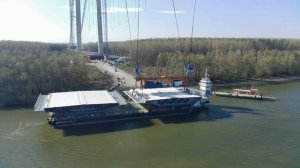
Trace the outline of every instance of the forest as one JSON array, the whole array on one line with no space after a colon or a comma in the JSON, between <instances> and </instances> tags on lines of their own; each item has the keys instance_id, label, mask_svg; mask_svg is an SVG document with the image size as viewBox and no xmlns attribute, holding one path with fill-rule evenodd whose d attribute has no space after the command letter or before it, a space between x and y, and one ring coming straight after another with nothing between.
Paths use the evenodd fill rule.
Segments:
<instances>
[{"instance_id":1,"label":"forest","mask_svg":"<svg viewBox=\"0 0 300 168\"><path fill-rule=\"evenodd\" d=\"M131 72L134 64L138 64L141 68L143 76L182 76L184 73L184 65L189 63L193 65L193 71L190 77L190 81L198 82L207 67L211 78L214 82L219 81L227 81L232 82L238 80L245 80L262 77L270 77L286 75L300 75L300 40L292 39L229 39L207 38L193 38L195 39L183 38L179 39L172 38L168 39L150 39L109 43L107 50L110 55L117 55L127 57L129 61L121 67ZM0 106L16 106L33 105L37 97L40 93L45 94L52 92L83 90L106 89L110 88L113 82L111 76L87 65L81 57L78 57L66 51L66 44L37 43L31 42L0 41ZM97 51L97 47L96 43L88 43L83 46L90 51Z\"/></svg>"},{"instance_id":2,"label":"forest","mask_svg":"<svg viewBox=\"0 0 300 168\"><path fill-rule=\"evenodd\" d=\"M0 106L20 106L33 105L39 94L46 94L52 92L72 91L79 90L106 89L112 85L112 79L110 75L101 72L97 69L86 64L83 59L65 51L67 45L63 44L51 44L26 42L0 41Z\"/></svg>"},{"instance_id":3,"label":"forest","mask_svg":"<svg viewBox=\"0 0 300 168\"><path fill-rule=\"evenodd\" d=\"M285 75L300 75L300 40L292 39L250 39L218 38L182 38L178 39L172 38L167 39L150 39L135 41L113 42L108 44L108 50L110 55L119 55L128 57L133 62L125 68L130 69L133 63L137 63L141 68L145 76L174 76L183 75L183 71L184 64L191 63L194 69L191 75L191 80L198 81L204 73L207 67L212 81L234 81L242 79L248 79L262 77L269 77ZM95 43L90 43L84 46L92 51L97 49Z\"/></svg>"}]
</instances>

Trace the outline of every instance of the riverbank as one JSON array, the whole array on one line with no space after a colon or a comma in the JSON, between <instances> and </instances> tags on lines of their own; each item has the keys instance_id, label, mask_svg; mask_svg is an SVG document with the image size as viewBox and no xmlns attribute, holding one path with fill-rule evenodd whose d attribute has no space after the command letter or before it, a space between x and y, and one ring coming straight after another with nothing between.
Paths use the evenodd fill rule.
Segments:
<instances>
[{"instance_id":1,"label":"riverbank","mask_svg":"<svg viewBox=\"0 0 300 168\"><path fill-rule=\"evenodd\" d=\"M254 78L245 80L241 80L241 79L228 82L218 80L214 81L212 81L214 86L217 87L225 87L238 86L257 85L271 83L276 83L287 82L296 80L300 80L300 75L291 75L293 76L285 75L280 75L282 76L266 77ZM129 74L132 76L134 76L130 70L133 68L129 68L123 65L119 65L118 68ZM198 81L194 82L191 82L187 85L190 86L198 86Z\"/></svg>"}]
</instances>

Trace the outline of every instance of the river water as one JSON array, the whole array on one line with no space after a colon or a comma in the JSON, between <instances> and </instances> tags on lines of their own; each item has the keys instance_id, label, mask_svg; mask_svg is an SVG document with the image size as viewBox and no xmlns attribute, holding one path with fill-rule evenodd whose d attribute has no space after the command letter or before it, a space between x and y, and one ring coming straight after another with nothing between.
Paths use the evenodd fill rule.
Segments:
<instances>
[{"instance_id":1,"label":"river water","mask_svg":"<svg viewBox=\"0 0 300 168\"><path fill-rule=\"evenodd\" d=\"M30 109L12 109L0 110L0 168L52 168L69 167L73 168L92 167L138 167L177 167L218 168L223 167L242 168L300 168L300 80L295 82L257 86L265 95L278 97L279 101L263 101L216 97L212 97L211 104L206 107L200 115L193 117L164 118L134 122L115 123L111 124L70 128L65 130L55 129L46 123L46 114L34 112Z\"/></svg>"}]
</instances>

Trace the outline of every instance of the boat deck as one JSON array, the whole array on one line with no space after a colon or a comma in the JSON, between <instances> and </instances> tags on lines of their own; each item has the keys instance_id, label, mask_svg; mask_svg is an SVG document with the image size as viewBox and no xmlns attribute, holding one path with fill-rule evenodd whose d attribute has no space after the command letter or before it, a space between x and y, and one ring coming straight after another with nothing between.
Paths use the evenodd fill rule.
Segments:
<instances>
[{"instance_id":1,"label":"boat deck","mask_svg":"<svg viewBox=\"0 0 300 168\"><path fill-rule=\"evenodd\" d=\"M187 99L200 98L202 97L197 94L195 94L189 91L187 91L183 88L170 87L168 88L161 88L141 89L137 89L133 90L125 91L124 92L127 96L137 103L143 104L150 101L157 101L175 99Z\"/></svg>"},{"instance_id":2,"label":"boat deck","mask_svg":"<svg viewBox=\"0 0 300 168\"><path fill-rule=\"evenodd\" d=\"M267 100L274 101L278 99L274 97L265 96L261 95L257 95L241 94L236 93L224 92L213 92L213 95L226 97L241 98L248 99L263 100Z\"/></svg>"}]
</instances>

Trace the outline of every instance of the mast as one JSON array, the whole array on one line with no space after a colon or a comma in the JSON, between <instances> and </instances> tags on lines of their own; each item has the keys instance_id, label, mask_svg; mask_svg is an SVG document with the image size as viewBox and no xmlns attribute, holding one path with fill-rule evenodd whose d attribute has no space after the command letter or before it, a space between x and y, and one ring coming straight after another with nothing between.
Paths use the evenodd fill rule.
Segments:
<instances>
[{"instance_id":1,"label":"mast","mask_svg":"<svg viewBox=\"0 0 300 168\"><path fill-rule=\"evenodd\" d=\"M208 79L209 77L207 69L207 66L206 68L205 75L205 79Z\"/></svg>"},{"instance_id":2,"label":"mast","mask_svg":"<svg viewBox=\"0 0 300 168\"><path fill-rule=\"evenodd\" d=\"M81 32L81 13L80 0L76 0L76 20L77 36L77 51L79 55L81 52L82 47Z\"/></svg>"},{"instance_id":3,"label":"mast","mask_svg":"<svg viewBox=\"0 0 300 168\"><path fill-rule=\"evenodd\" d=\"M104 54L103 49L104 51L103 40L103 36L102 21L102 13L101 0L96 0L97 6L97 14L98 30L98 53L101 55L99 56L103 56Z\"/></svg>"}]
</instances>

